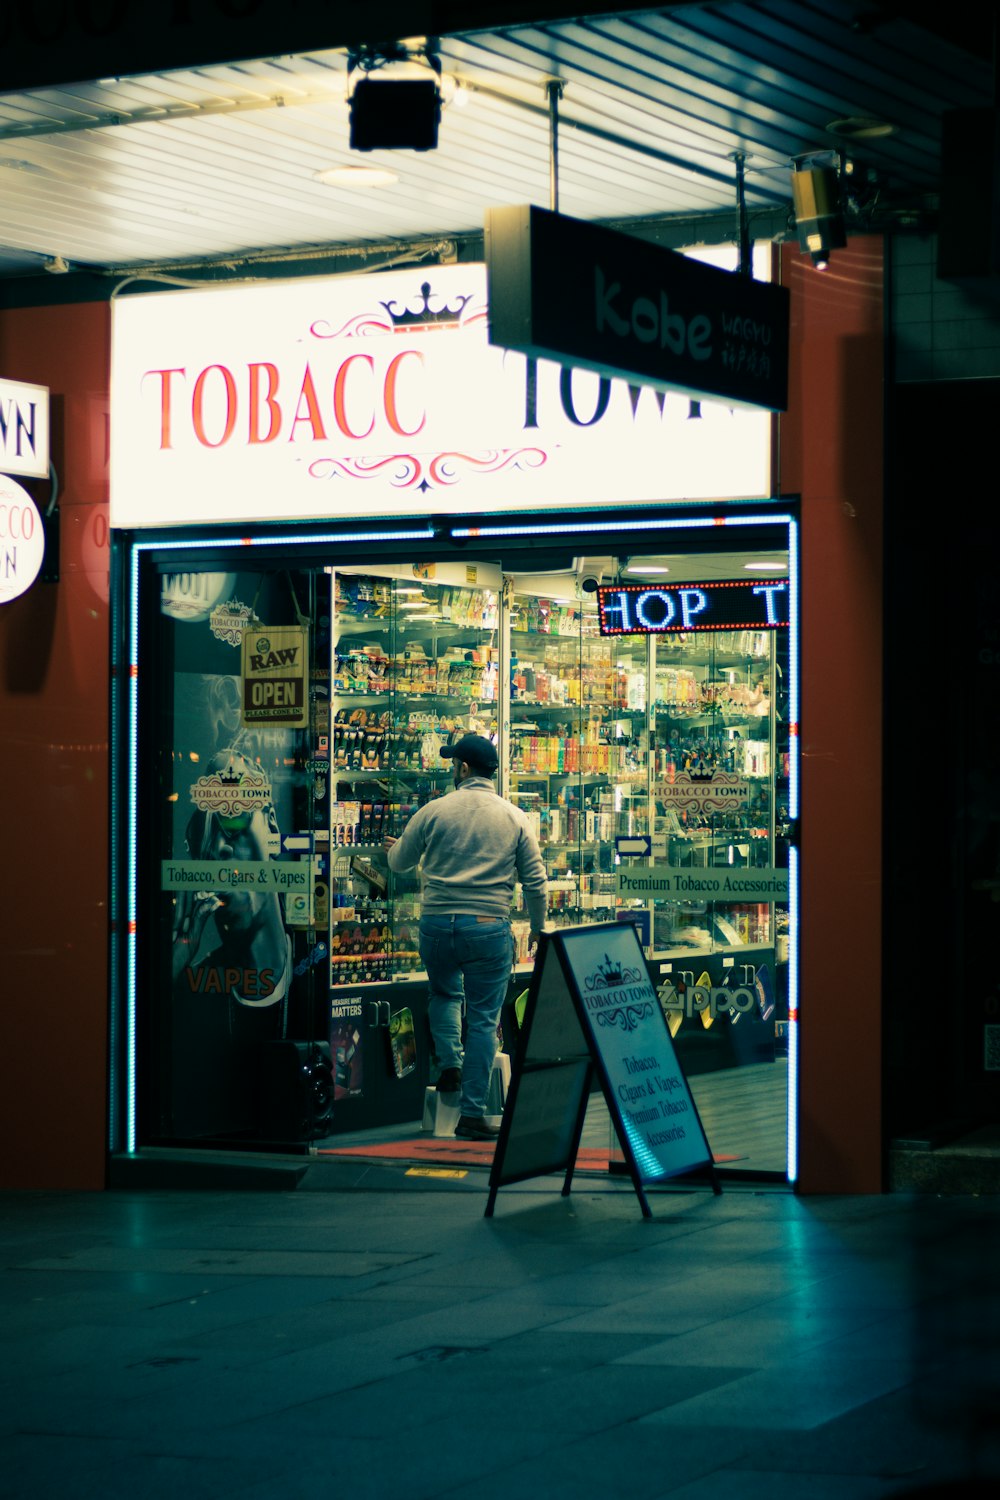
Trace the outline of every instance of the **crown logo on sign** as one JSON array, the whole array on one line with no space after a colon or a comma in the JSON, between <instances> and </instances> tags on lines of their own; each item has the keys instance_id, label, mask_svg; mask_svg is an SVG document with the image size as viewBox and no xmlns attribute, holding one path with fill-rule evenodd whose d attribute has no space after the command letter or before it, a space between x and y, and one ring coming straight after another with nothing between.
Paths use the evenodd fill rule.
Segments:
<instances>
[{"instance_id":1,"label":"crown logo on sign","mask_svg":"<svg viewBox=\"0 0 1000 1500\"><path fill-rule=\"evenodd\" d=\"M714 778L714 771L709 770L697 772L693 771L689 773L689 778L692 783L710 783Z\"/></svg>"},{"instance_id":2,"label":"crown logo on sign","mask_svg":"<svg viewBox=\"0 0 1000 1500\"><path fill-rule=\"evenodd\" d=\"M625 981L621 965L612 960L609 955L605 954L604 962L598 966L598 972L605 985L610 986L620 985Z\"/></svg>"},{"instance_id":3,"label":"crown logo on sign","mask_svg":"<svg viewBox=\"0 0 1000 1500\"><path fill-rule=\"evenodd\" d=\"M230 786L239 786L241 782L241 775L237 774L230 765L230 767L227 772L219 775L219 780L220 784Z\"/></svg>"},{"instance_id":4,"label":"crown logo on sign","mask_svg":"<svg viewBox=\"0 0 1000 1500\"><path fill-rule=\"evenodd\" d=\"M395 301L380 303L388 315L394 329L414 329L428 327L437 327L460 322L465 308L471 299L471 294L459 296L457 308L445 307L433 312L429 306L432 293L430 282L425 282L419 287L423 305L417 310L404 306L400 312Z\"/></svg>"}]
</instances>

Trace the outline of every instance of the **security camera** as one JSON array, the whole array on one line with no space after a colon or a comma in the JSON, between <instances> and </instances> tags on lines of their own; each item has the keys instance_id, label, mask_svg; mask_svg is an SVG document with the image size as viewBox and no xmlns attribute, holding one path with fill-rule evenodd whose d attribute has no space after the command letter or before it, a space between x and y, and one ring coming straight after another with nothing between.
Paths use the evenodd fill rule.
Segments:
<instances>
[{"instance_id":1,"label":"security camera","mask_svg":"<svg viewBox=\"0 0 1000 1500\"><path fill-rule=\"evenodd\" d=\"M582 592L592 594L596 592L600 586L601 582L601 574L587 573L582 576L580 582L580 588Z\"/></svg>"}]
</instances>

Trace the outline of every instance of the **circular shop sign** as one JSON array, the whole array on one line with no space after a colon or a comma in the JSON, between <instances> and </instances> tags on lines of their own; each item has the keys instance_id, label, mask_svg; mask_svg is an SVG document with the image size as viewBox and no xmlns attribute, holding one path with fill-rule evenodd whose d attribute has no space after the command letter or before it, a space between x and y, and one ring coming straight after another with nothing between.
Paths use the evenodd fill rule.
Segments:
<instances>
[{"instance_id":1,"label":"circular shop sign","mask_svg":"<svg viewBox=\"0 0 1000 1500\"><path fill-rule=\"evenodd\" d=\"M9 602L27 591L35 581L41 569L45 550L45 534L41 516L32 498L22 486L8 477L0 475L0 605Z\"/></svg>"}]
</instances>

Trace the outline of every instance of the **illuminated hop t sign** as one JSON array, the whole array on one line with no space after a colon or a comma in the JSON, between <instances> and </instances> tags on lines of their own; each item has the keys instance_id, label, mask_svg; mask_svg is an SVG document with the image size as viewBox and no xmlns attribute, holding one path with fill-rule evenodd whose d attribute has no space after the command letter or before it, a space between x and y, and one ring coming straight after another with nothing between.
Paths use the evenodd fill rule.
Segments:
<instances>
[{"instance_id":1,"label":"illuminated hop t sign","mask_svg":"<svg viewBox=\"0 0 1000 1500\"><path fill-rule=\"evenodd\" d=\"M606 636L624 634L656 634L728 628L745 629L775 629L789 624L789 588L787 579L765 579L753 581L744 580L689 584L672 587L643 585L602 587L597 590L600 633Z\"/></svg>"}]
</instances>

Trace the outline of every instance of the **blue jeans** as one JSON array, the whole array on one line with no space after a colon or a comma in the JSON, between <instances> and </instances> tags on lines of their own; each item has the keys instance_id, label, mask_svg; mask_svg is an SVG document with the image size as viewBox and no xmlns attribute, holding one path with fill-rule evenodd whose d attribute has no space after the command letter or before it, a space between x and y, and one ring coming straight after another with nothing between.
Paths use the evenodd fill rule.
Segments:
<instances>
[{"instance_id":1,"label":"blue jeans","mask_svg":"<svg viewBox=\"0 0 1000 1500\"><path fill-rule=\"evenodd\" d=\"M497 1049L497 1027L513 964L514 943L509 921L468 915L421 915L419 927L419 950L429 981L429 1023L440 1068L462 1068L461 1115L481 1116L485 1113L492 1065ZM463 1059L462 1034L462 1003L466 1009L466 1040Z\"/></svg>"}]
</instances>

